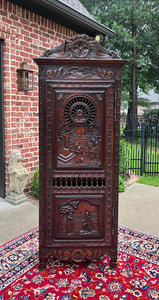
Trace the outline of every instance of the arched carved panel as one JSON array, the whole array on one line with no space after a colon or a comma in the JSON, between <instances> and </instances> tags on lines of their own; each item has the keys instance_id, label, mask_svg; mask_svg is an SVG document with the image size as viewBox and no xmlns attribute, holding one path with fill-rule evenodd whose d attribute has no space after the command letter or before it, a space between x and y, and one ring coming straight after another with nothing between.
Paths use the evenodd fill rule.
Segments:
<instances>
[{"instance_id":1,"label":"arched carved panel","mask_svg":"<svg viewBox=\"0 0 159 300\"><path fill-rule=\"evenodd\" d=\"M69 97L64 103L62 108L57 115L62 117L58 123L57 134L57 168L79 167L82 168L97 168L101 167L102 163L103 156L102 141L102 133L101 129L97 124L96 120L98 115L97 112L97 105L90 97L79 95L81 96Z\"/></svg>"}]
</instances>

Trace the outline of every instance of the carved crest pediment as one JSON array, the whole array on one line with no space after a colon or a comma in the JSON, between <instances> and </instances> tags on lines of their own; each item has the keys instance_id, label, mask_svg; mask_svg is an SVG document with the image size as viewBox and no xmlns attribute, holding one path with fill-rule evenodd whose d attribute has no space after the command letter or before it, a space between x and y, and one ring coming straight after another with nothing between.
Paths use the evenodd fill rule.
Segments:
<instances>
[{"instance_id":1,"label":"carved crest pediment","mask_svg":"<svg viewBox=\"0 0 159 300\"><path fill-rule=\"evenodd\" d=\"M66 41L62 44L59 46L55 48L46 50L42 57L59 58L67 58L86 59L120 59L120 57L114 52L101 46L97 41L92 38L87 36L88 35L82 34L84 35L77 35Z\"/></svg>"}]
</instances>

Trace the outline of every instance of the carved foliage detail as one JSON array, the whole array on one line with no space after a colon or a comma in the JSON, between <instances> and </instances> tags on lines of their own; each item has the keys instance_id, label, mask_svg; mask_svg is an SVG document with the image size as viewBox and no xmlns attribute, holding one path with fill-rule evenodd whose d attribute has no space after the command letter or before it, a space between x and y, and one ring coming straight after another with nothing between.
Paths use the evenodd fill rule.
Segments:
<instances>
[{"instance_id":1,"label":"carved foliage detail","mask_svg":"<svg viewBox=\"0 0 159 300\"><path fill-rule=\"evenodd\" d=\"M68 79L72 79L70 80L77 79L100 79L111 80L114 78L114 74L113 70L109 69L102 68L98 67L99 68L89 67L62 67L58 68L55 68L47 70L47 77L55 79L55 78Z\"/></svg>"}]
</instances>

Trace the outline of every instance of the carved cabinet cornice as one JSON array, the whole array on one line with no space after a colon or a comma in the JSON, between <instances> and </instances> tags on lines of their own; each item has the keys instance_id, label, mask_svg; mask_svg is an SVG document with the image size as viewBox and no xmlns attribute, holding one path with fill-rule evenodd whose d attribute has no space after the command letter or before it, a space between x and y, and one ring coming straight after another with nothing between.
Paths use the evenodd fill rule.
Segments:
<instances>
[{"instance_id":1,"label":"carved cabinet cornice","mask_svg":"<svg viewBox=\"0 0 159 300\"><path fill-rule=\"evenodd\" d=\"M112 268L116 268L117 250L118 210L118 181L119 147L120 98L121 88L121 69L125 62L113 52L104 48L94 40L85 35L77 35L54 49L48 50L39 58L34 59L39 67L39 106L40 152L39 156L40 178L39 221L39 241L40 267L45 269L47 256L51 254L58 259L65 260L71 259L76 262L80 262L86 259L98 259L101 255L109 254L111 258L110 263Z\"/></svg>"}]
</instances>

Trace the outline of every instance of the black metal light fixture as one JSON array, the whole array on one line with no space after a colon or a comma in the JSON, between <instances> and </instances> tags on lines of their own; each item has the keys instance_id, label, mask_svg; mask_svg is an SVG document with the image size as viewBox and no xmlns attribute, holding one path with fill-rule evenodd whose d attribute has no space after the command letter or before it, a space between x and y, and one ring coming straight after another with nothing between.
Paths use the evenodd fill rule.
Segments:
<instances>
[{"instance_id":1,"label":"black metal light fixture","mask_svg":"<svg viewBox=\"0 0 159 300\"><path fill-rule=\"evenodd\" d=\"M18 90L21 91L28 91L33 90L33 70L30 69L28 65L24 60L21 64L19 69L17 70L18 74Z\"/></svg>"}]
</instances>

